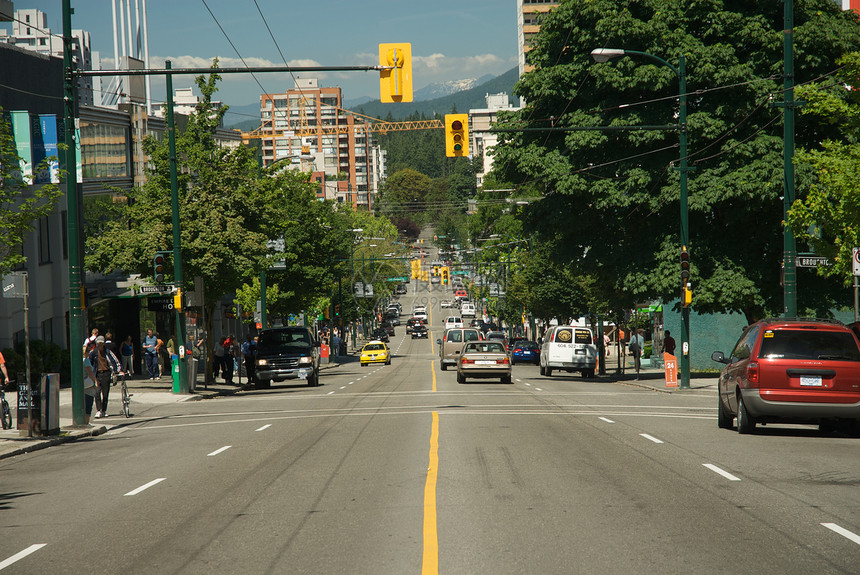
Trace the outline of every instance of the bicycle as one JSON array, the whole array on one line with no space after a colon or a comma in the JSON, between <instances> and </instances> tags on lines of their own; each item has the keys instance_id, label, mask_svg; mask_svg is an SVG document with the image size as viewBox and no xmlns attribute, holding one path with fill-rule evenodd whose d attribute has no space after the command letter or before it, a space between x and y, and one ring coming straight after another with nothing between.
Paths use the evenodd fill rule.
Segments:
<instances>
[{"instance_id":1,"label":"bicycle","mask_svg":"<svg viewBox=\"0 0 860 575\"><path fill-rule=\"evenodd\" d=\"M6 400L4 390L2 384L0 384L0 420L2 420L2 429L7 430L12 428L12 419L11 410L8 401Z\"/></svg>"},{"instance_id":2,"label":"bicycle","mask_svg":"<svg viewBox=\"0 0 860 575\"><path fill-rule=\"evenodd\" d=\"M128 392L125 373L123 373L121 377L116 374L113 375L114 379L113 385L116 385L118 378L120 383L121 391L122 413L127 418L131 417L130 408L130 397L133 395Z\"/></svg>"}]
</instances>

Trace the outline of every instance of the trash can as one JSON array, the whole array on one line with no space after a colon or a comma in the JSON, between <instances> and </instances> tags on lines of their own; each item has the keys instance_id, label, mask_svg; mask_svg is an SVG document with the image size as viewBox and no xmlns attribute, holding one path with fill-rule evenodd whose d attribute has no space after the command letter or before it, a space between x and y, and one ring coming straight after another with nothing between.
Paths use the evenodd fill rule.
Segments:
<instances>
[{"instance_id":1,"label":"trash can","mask_svg":"<svg viewBox=\"0 0 860 575\"><path fill-rule=\"evenodd\" d=\"M172 386L173 393L180 393L180 375L179 356L175 354L171 356L171 366L172 378L173 388Z\"/></svg>"},{"instance_id":2,"label":"trash can","mask_svg":"<svg viewBox=\"0 0 860 575\"><path fill-rule=\"evenodd\" d=\"M43 373L41 377L40 389L41 405L41 413L40 422L42 435L59 435L60 430L59 417L59 401L60 377L58 373Z\"/></svg>"},{"instance_id":3,"label":"trash can","mask_svg":"<svg viewBox=\"0 0 860 575\"><path fill-rule=\"evenodd\" d=\"M189 356L186 361L188 365L188 381L189 389L192 393L196 388L196 382L198 366L198 360Z\"/></svg>"}]
</instances>

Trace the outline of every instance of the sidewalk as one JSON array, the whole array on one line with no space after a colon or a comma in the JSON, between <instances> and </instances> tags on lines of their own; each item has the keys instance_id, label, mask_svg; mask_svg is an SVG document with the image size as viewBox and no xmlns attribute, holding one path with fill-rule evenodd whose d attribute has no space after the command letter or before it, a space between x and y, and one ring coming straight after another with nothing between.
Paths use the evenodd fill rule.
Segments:
<instances>
[{"instance_id":1,"label":"sidewalk","mask_svg":"<svg viewBox=\"0 0 860 575\"><path fill-rule=\"evenodd\" d=\"M91 418L89 425L73 426L71 388L61 388L59 393L60 415L59 419L60 429L59 435L27 437L26 430L22 431L17 430L17 392L6 392L6 398L12 408L13 426L12 430L0 430L0 459L38 450L83 438L98 436L127 421L121 413L121 397L119 385L111 388L109 400L108 417L101 419ZM194 401L236 394L240 391L253 388L243 376L241 386L238 385L238 378L234 378L234 385L229 385L220 380L205 386L203 374L198 374L194 391L188 394L173 394L172 389L172 378L167 376L154 380L142 378L127 380L127 386L132 397L131 402L131 416L157 405ZM335 361L319 365L321 371L336 367L340 364Z\"/></svg>"}]
</instances>

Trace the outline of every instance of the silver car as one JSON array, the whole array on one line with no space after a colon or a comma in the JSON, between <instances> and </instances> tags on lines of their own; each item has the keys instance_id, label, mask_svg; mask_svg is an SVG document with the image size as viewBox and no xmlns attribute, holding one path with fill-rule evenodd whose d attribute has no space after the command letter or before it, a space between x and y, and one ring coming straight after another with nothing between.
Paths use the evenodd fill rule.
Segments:
<instances>
[{"instance_id":1,"label":"silver car","mask_svg":"<svg viewBox=\"0 0 860 575\"><path fill-rule=\"evenodd\" d=\"M510 384L512 371L510 358L502 342L494 341L474 341L465 344L457 362L457 383L465 383L467 377L478 378L492 378L499 377L502 384Z\"/></svg>"}]
</instances>

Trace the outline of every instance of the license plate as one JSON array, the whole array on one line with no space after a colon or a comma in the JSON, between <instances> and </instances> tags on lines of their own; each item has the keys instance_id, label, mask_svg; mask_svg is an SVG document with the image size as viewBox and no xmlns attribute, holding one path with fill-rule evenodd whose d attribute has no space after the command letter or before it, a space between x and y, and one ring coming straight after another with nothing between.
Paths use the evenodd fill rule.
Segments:
<instances>
[{"instance_id":1,"label":"license plate","mask_svg":"<svg viewBox=\"0 0 860 575\"><path fill-rule=\"evenodd\" d=\"M800 386L807 386L822 387L823 385L822 377L818 376L800 376Z\"/></svg>"},{"instance_id":2,"label":"license plate","mask_svg":"<svg viewBox=\"0 0 860 575\"><path fill-rule=\"evenodd\" d=\"M305 372L300 372L299 375L299 379L303 379L301 380L307 379L307 373Z\"/></svg>"},{"instance_id":3,"label":"license plate","mask_svg":"<svg viewBox=\"0 0 860 575\"><path fill-rule=\"evenodd\" d=\"M475 361L476 365L495 365L497 361L489 360L479 360Z\"/></svg>"},{"instance_id":4,"label":"license plate","mask_svg":"<svg viewBox=\"0 0 860 575\"><path fill-rule=\"evenodd\" d=\"M530 351L525 351L521 353L525 356L528 356L532 355L532 352Z\"/></svg>"}]
</instances>

